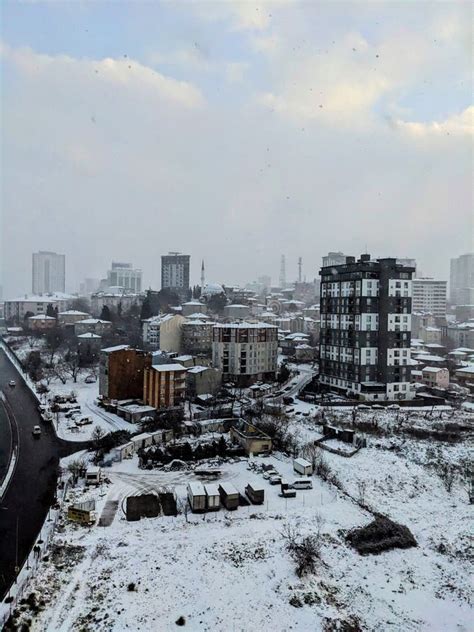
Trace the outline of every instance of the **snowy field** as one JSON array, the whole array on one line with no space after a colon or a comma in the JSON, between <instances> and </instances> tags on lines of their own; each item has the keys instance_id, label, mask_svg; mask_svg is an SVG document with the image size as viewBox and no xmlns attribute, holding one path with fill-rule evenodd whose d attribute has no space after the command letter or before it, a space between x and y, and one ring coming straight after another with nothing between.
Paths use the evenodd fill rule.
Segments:
<instances>
[{"instance_id":1,"label":"snowy field","mask_svg":"<svg viewBox=\"0 0 474 632\"><path fill-rule=\"evenodd\" d=\"M40 631L175 630L178 617L185 617L185 629L194 631L355 630L452 631L465 632L472 629L469 534L472 523L472 507L460 486L448 493L438 478L422 463L425 448L416 442L403 453L382 445L365 449L350 459L328 454L326 458L350 494L357 498L362 480L365 484L365 502L411 528L419 547L362 557L347 545L344 536L348 529L371 522L372 515L334 487L313 476L313 490L298 491L296 499L279 498L279 486L272 486L243 461L224 465L221 480L230 481L242 492L249 481L265 485L265 503L261 506L240 507L237 511L160 517L127 523L119 506L126 496L167 486L184 500L187 482L198 479L194 473L138 470L136 458L115 465L105 473L111 482L93 490L80 487L69 491L69 501L96 498L99 517L107 501L120 501L112 526L85 528L64 522L55 539L56 548L31 587L46 603L46 609L34 618L30 629ZM322 525L322 560L313 576L298 580L282 534L287 524L296 526L302 535L313 534ZM290 461L274 457L254 461L272 465L290 481L295 478ZM468 449L451 446L451 460Z\"/></svg>"}]
</instances>

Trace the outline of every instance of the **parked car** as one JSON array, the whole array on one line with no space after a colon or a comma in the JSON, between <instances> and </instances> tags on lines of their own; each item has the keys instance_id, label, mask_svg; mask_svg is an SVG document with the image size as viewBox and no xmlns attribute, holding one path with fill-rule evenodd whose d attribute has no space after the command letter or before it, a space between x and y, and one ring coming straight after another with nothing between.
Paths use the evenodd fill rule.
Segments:
<instances>
[{"instance_id":1,"label":"parked car","mask_svg":"<svg viewBox=\"0 0 474 632\"><path fill-rule=\"evenodd\" d=\"M41 428L39 425L35 425L33 428L32 433L34 437L39 437L41 434Z\"/></svg>"},{"instance_id":2,"label":"parked car","mask_svg":"<svg viewBox=\"0 0 474 632\"><path fill-rule=\"evenodd\" d=\"M269 477L269 483L272 485L277 485L281 483L281 476L277 475L276 475Z\"/></svg>"},{"instance_id":3,"label":"parked car","mask_svg":"<svg viewBox=\"0 0 474 632\"><path fill-rule=\"evenodd\" d=\"M90 375L85 378L85 383L89 384L94 383L97 381L96 377L92 375Z\"/></svg>"},{"instance_id":4,"label":"parked car","mask_svg":"<svg viewBox=\"0 0 474 632\"><path fill-rule=\"evenodd\" d=\"M309 479L300 479L296 480L291 484L291 488L296 490L301 489L312 489L313 485L311 479L307 478Z\"/></svg>"},{"instance_id":5,"label":"parked car","mask_svg":"<svg viewBox=\"0 0 474 632\"><path fill-rule=\"evenodd\" d=\"M16 384L15 380L10 380L9 382L9 386L11 387L15 387L16 385Z\"/></svg>"}]
</instances>

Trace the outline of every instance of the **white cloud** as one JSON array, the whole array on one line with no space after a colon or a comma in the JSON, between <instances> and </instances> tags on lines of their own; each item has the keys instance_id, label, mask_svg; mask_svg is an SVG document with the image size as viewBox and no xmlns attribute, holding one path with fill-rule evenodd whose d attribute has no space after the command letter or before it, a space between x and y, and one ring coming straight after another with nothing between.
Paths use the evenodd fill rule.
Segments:
<instances>
[{"instance_id":1,"label":"white cloud","mask_svg":"<svg viewBox=\"0 0 474 632\"><path fill-rule=\"evenodd\" d=\"M93 60L85 58L78 59L65 55L52 56L38 53L28 48L12 48L3 44L1 51L3 57L18 68L22 72L40 81L46 78L50 80L53 74L68 76L94 77L95 81L105 84L114 84L134 92L138 90L152 98L170 100L188 108L192 108L200 106L204 103L204 99L199 89L189 82L177 80L163 75L155 70L132 59L126 58L117 59L111 58L105 58L98 60Z\"/></svg>"},{"instance_id":2,"label":"white cloud","mask_svg":"<svg viewBox=\"0 0 474 632\"><path fill-rule=\"evenodd\" d=\"M394 123L395 127L412 135L419 138L430 136L443 136L450 135L467 136L474 135L474 106L470 106L460 113L453 115L442 121L420 122L415 122L405 121L398 119Z\"/></svg>"}]
</instances>

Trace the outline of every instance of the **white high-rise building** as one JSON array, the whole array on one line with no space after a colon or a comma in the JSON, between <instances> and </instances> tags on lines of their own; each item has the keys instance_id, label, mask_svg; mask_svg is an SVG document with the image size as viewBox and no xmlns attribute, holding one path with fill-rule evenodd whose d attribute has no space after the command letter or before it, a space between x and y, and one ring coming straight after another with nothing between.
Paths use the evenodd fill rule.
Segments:
<instances>
[{"instance_id":1,"label":"white high-rise building","mask_svg":"<svg viewBox=\"0 0 474 632\"><path fill-rule=\"evenodd\" d=\"M40 251L32 254L32 291L34 295L39 295L57 292L65 293L65 255L47 251Z\"/></svg>"},{"instance_id":2,"label":"white high-rise building","mask_svg":"<svg viewBox=\"0 0 474 632\"><path fill-rule=\"evenodd\" d=\"M140 293L142 289L142 273L141 269L134 269L131 263L112 262L111 270L108 271L107 282L108 287L118 287L129 293Z\"/></svg>"},{"instance_id":3,"label":"white high-rise building","mask_svg":"<svg viewBox=\"0 0 474 632\"><path fill-rule=\"evenodd\" d=\"M446 305L447 281L441 281L430 278L421 278L419 279L413 279L412 284L413 292L412 307L412 311L418 313L431 313L433 316L442 317L446 316Z\"/></svg>"},{"instance_id":4,"label":"white high-rise building","mask_svg":"<svg viewBox=\"0 0 474 632\"><path fill-rule=\"evenodd\" d=\"M473 304L474 300L474 253L470 253L451 259L450 270L450 298L451 302L457 305Z\"/></svg>"}]
</instances>

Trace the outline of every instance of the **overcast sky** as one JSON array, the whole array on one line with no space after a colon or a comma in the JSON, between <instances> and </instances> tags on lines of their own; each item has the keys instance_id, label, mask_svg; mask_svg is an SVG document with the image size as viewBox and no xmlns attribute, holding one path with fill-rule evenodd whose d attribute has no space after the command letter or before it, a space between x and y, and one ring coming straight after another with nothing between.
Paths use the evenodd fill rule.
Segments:
<instances>
[{"instance_id":1,"label":"overcast sky","mask_svg":"<svg viewBox=\"0 0 474 632\"><path fill-rule=\"evenodd\" d=\"M233 2L51 2L2 0L2 214L0 253L5 298L31 289L31 252L40 249L66 253L68 290L74 290L84 277L104 277L112 259L129 261L144 270L144 285L160 288L160 255L174 249L192 255L192 282L199 282L200 259L205 258L208 280L240 284L267 273L277 282L281 254L286 253L288 281L297 277L297 257L303 256L303 275L315 278L323 254L330 250L388 256L416 256L423 274L448 279L449 258L473 250L471 58L471 3L439 2Z\"/></svg>"}]
</instances>

